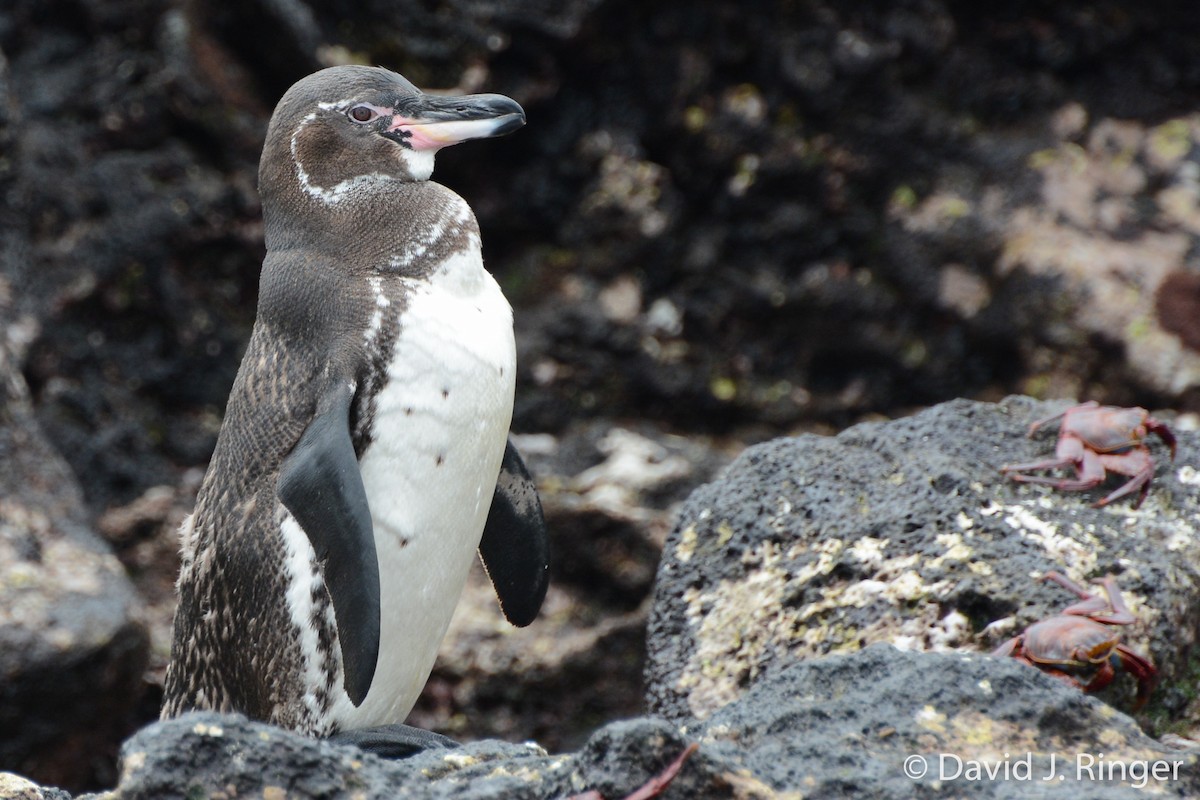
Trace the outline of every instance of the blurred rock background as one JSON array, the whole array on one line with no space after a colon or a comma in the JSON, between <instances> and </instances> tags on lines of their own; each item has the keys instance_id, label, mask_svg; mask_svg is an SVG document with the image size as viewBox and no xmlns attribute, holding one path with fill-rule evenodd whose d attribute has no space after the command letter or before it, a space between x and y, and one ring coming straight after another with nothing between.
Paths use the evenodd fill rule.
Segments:
<instances>
[{"instance_id":1,"label":"blurred rock background","mask_svg":"<svg viewBox=\"0 0 1200 800\"><path fill-rule=\"evenodd\" d=\"M168 647L178 521L190 510L253 317L263 236L255 184L261 137L274 102L296 78L335 62L385 64L427 89L505 92L526 107L530 125L516 136L443 152L436 177L469 199L482 224L486 259L515 307L521 363L514 428L540 482L556 542L553 587L540 623L520 633L505 627L483 582L473 583L414 721L460 737L536 738L552 750L576 747L599 722L640 712L647 600L673 508L747 444L798 431L834 432L863 419L897 416L952 397L994 400L1013 392L1191 411L1200 410L1200 27L1193 5L1174 1L1014 3L991 9L927 0L885 3L798 2L650 4L621 0L444 0L249 0L229 5L190 0L8 0L0 6L0 362L5 386L0 541L15 542L0 569L0 593L37 591L42 535L93 556L88 587L104 587L99 609L127 608L94 651L112 656L111 742L152 717ZM74 788L112 784L112 763L39 750L58 724L69 741L71 722L52 719L29 744L0 749L1 767ZM51 630L13 614L0 617L0 641ZM16 663L11 653L42 653L31 645L5 650L3 681L45 662ZM17 513L47 490L58 493L53 514ZM109 556L116 554L140 599L129 603ZM64 666L60 685L90 686Z\"/></svg>"}]
</instances>

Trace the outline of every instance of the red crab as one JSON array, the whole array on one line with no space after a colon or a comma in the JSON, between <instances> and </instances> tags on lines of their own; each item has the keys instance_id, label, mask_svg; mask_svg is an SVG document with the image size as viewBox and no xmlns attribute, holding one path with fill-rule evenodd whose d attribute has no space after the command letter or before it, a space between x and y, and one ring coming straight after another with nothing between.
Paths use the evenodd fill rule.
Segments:
<instances>
[{"instance_id":1,"label":"red crab","mask_svg":"<svg viewBox=\"0 0 1200 800\"><path fill-rule=\"evenodd\" d=\"M999 646L992 655L1014 657L1087 692L1098 691L1111 683L1115 676L1115 668L1120 667L1138 681L1134 710L1143 707L1155 685L1158 671L1147 659L1120 643L1117 627L1137 621L1124 602L1114 576L1108 576L1096 582L1104 588L1107 600L1091 593L1058 572L1050 571L1042 579L1053 581L1073 592L1081 599L1058 614L1032 624L1022 633Z\"/></svg>"},{"instance_id":2,"label":"red crab","mask_svg":"<svg viewBox=\"0 0 1200 800\"><path fill-rule=\"evenodd\" d=\"M1144 441L1149 434L1154 433L1169 447L1173 461L1176 451L1176 439L1165 424L1150 416L1146 409L1102 406L1093 401L1070 408L1059 414L1036 421L1030 425L1029 436L1033 436L1041 426L1062 417L1062 421L1054 458L1032 463L1002 466L1001 470L1015 481L1050 485L1059 490L1080 491L1093 488L1104 482L1108 471L1130 476L1130 480L1092 505L1098 508L1135 491L1141 490L1132 508L1139 507L1147 495L1154 472L1154 462ZM1025 475L1023 471L1051 469L1074 465L1076 479Z\"/></svg>"}]
</instances>

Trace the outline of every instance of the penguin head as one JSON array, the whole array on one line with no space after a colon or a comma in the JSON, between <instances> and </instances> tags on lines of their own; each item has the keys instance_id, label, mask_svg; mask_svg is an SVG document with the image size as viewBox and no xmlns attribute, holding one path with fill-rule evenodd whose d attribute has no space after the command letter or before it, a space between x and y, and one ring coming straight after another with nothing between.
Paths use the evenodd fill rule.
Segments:
<instances>
[{"instance_id":1,"label":"penguin head","mask_svg":"<svg viewBox=\"0 0 1200 800\"><path fill-rule=\"evenodd\" d=\"M401 75L379 67L340 66L319 71L295 83L278 103L269 125L260 168L260 188L266 204L270 195L295 182L311 199L334 204L356 187L373 180L426 181L432 172L434 154L441 148L467 140L505 135L525 125L525 115L519 104L506 96L491 94L448 96L425 94Z\"/></svg>"}]
</instances>

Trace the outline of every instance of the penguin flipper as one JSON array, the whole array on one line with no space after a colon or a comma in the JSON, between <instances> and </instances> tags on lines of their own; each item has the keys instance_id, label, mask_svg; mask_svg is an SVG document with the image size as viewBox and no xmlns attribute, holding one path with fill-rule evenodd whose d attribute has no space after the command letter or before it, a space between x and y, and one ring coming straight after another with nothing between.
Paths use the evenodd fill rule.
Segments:
<instances>
[{"instance_id":1,"label":"penguin flipper","mask_svg":"<svg viewBox=\"0 0 1200 800\"><path fill-rule=\"evenodd\" d=\"M479 547L480 556L497 593L501 608L507 619L516 626L523 627L531 623L541 607L548 585L549 546L547 529L534 481L510 439L506 447L497 484Z\"/></svg>"},{"instance_id":2,"label":"penguin flipper","mask_svg":"<svg viewBox=\"0 0 1200 800\"><path fill-rule=\"evenodd\" d=\"M350 433L349 414L353 390L344 383L337 383L320 398L317 413L290 454L283 461L277 489L278 497L303 529L315 551L334 609L342 655L345 691L356 706L361 705L371 687L380 648L380 579L370 511Z\"/></svg>"}]
</instances>

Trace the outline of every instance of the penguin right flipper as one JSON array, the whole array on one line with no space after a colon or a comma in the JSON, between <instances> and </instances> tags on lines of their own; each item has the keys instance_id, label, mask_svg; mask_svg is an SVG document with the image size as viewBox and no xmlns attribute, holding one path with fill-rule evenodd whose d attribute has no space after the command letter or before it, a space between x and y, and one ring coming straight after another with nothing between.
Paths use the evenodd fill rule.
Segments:
<instances>
[{"instance_id":1,"label":"penguin right flipper","mask_svg":"<svg viewBox=\"0 0 1200 800\"><path fill-rule=\"evenodd\" d=\"M312 543L334 609L342 655L345 690L356 707L364 701L373 680L380 646L380 579L370 510L350 432L349 413L354 389L339 381L327 389L318 402L317 413L290 454L283 461L277 489L278 496Z\"/></svg>"},{"instance_id":2,"label":"penguin right flipper","mask_svg":"<svg viewBox=\"0 0 1200 800\"><path fill-rule=\"evenodd\" d=\"M503 612L509 621L520 627L530 624L536 616L544 599L548 585L549 541L542 509L534 481L510 439L506 446L495 491L479 547L481 558L496 591Z\"/></svg>"}]
</instances>

